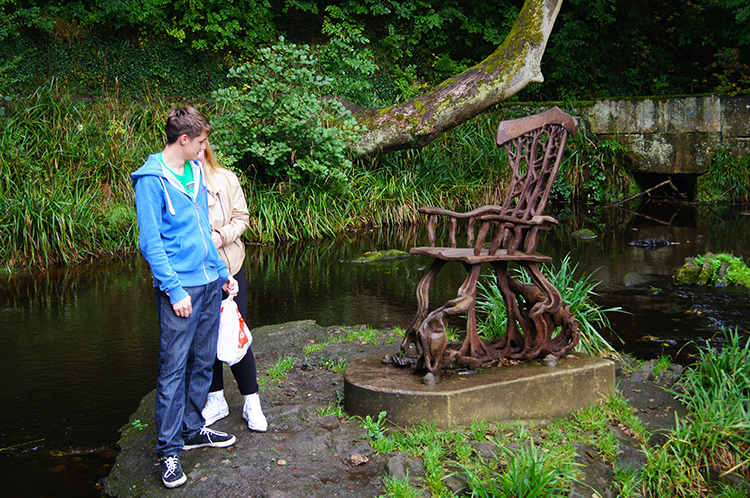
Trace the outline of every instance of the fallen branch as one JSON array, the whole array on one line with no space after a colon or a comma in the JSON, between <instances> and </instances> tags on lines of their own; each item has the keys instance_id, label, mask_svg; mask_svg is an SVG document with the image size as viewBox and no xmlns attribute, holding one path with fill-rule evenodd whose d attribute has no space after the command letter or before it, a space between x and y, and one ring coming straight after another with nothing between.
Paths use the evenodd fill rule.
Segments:
<instances>
[{"instance_id":1,"label":"fallen branch","mask_svg":"<svg viewBox=\"0 0 750 498\"><path fill-rule=\"evenodd\" d=\"M604 207L614 207L643 195L648 194L652 191L661 187L667 185L671 186L673 190L675 190L678 194L683 195L674 185L671 181L671 179L668 179L663 182L640 193L619 201L613 204Z\"/></svg>"}]
</instances>

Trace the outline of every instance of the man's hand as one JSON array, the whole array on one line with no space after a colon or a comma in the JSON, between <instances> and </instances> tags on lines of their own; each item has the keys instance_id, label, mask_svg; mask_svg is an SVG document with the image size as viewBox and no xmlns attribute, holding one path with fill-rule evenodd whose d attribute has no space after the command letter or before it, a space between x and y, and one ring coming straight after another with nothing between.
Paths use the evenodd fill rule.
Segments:
<instances>
[{"instance_id":1,"label":"man's hand","mask_svg":"<svg viewBox=\"0 0 750 498\"><path fill-rule=\"evenodd\" d=\"M179 317L189 317L193 310L192 309L191 297L189 295L184 298L176 303L172 304L175 314Z\"/></svg>"},{"instance_id":2,"label":"man's hand","mask_svg":"<svg viewBox=\"0 0 750 498\"><path fill-rule=\"evenodd\" d=\"M222 289L229 295L233 297L238 294L238 282L231 276L229 276L224 284L223 283Z\"/></svg>"}]
</instances>

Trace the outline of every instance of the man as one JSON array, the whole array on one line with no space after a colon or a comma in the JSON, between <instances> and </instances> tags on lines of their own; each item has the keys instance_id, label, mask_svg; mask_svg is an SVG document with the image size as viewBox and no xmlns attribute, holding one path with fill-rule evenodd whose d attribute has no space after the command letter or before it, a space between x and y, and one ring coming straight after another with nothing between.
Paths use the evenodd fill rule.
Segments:
<instances>
[{"instance_id":1,"label":"man","mask_svg":"<svg viewBox=\"0 0 750 498\"><path fill-rule=\"evenodd\" d=\"M155 289L160 336L159 363L155 412L157 439L155 451L160 460L163 484L169 488L180 486L187 480L179 460L181 451L207 446L224 447L234 444L234 436L206 428L201 413L209 388L216 351L222 287L231 296L237 293L237 283L221 260L213 242L208 215L207 196L202 169L196 159L212 128L206 117L191 106L171 110L165 126L167 144L161 153L150 155L144 165L132 174L140 235L140 248L152 271Z\"/></svg>"}]
</instances>

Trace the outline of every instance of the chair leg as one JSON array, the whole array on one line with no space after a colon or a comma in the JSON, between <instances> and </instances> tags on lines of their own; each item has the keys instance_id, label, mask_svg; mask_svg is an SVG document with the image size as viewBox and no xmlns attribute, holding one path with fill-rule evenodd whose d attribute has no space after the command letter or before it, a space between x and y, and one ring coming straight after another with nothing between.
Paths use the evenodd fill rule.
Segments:
<instances>
[{"instance_id":1,"label":"chair leg","mask_svg":"<svg viewBox=\"0 0 750 498\"><path fill-rule=\"evenodd\" d=\"M467 320L466 337L462 346L459 351L459 355L463 358L470 357L476 360L480 364L485 362L491 359L491 354L478 334L476 316L477 283L481 270L481 264L471 265L465 282L459 291L460 296L462 292L466 297L466 309L458 312L459 313L467 312Z\"/></svg>"},{"instance_id":2,"label":"chair leg","mask_svg":"<svg viewBox=\"0 0 750 498\"><path fill-rule=\"evenodd\" d=\"M415 369L419 369L422 367L423 351L422 345L418 337L417 332L428 313L429 305L429 297L432 286L438 274L446 263L446 260L435 259L430 268L420 281L417 287L416 295L418 306L417 313L405 333L401 343L401 358L396 357L392 359L400 365L411 365ZM409 349L413 343L416 350L416 354L409 353Z\"/></svg>"},{"instance_id":3,"label":"chair leg","mask_svg":"<svg viewBox=\"0 0 750 498\"><path fill-rule=\"evenodd\" d=\"M536 358L551 339L554 329L554 325L546 318L552 316L559 311L562 302L562 298L559 292L546 278L536 264L532 263L522 264L534 283L536 288L533 298L534 303L529 312L529 318L533 321L536 334L532 340L528 340L524 348L524 356L529 359Z\"/></svg>"},{"instance_id":4,"label":"chair leg","mask_svg":"<svg viewBox=\"0 0 750 498\"><path fill-rule=\"evenodd\" d=\"M523 350L526 339L524 334L521 330L527 331L532 325L527 318L524 317L519 308L518 297L521 285L514 279L509 276L507 269L508 262L497 262L493 264L496 275L498 287L501 292L507 312L507 317L506 332L496 343L492 345L492 349L498 351L497 356L505 358L514 358ZM522 326L519 330L519 322Z\"/></svg>"},{"instance_id":5,"label":"chair leg","mask_svg":"<svg viewBox=\"0 0 750 498\"><path fill-rule=\"evenodd\" d=\"M457 297L430 313L417 330L418 339L421 343L426 367L433 374L437 373L441 367L448 366L454 357L458 356L462 362L468 362L474 367L489 359L489 355L477 332L474 312L476 300L476 288L479 275L481 271L481 264L470 266L466 279L458 291ZM462 347L459 352L446 352L447 342L445 329L450 316L459 315L468 312L470 317L467 327L467 336ZM470 355L464 354L464 350Z\"/></svg>"}]
</instances>

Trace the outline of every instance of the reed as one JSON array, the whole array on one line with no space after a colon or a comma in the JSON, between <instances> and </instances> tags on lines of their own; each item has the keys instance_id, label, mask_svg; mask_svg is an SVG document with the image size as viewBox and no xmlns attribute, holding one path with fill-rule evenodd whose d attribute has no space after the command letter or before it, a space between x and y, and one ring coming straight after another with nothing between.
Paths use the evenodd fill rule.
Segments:
<instances>
[{"instance_id":1,"label":"reed","mask_svg":"<svg viewBox=\"0 0 750 498\"><path fill-rule=\"evenodd\" d=\"M726 147L720 147L710 158L706 173L698 180L696 200L703 202L720 202L746 203L750 202L750 156L744 156L737 158L733 156L730 149Z\"/></svg>"},{"instance_id":2,"label":"reed","mask_svg":"<svg viewBox=\"0 0 750 498\"><path fill-rule=\"evenodd\" d=\"M277 184L269 186L244 180L252 220L247 235L249 240L265 243L281 240L293 240L312 239L335 235L348 229L376 226L390 226L419 223L421 218L416 209L425 205L436 205L452 208L482 204L486 201L496 202L498 186L485 173L472 168L457 167L447 159L439 161L428 158L413 159L403 153L391 163L381 163L374 166L360 163L358 172L349 177L348 181L333 188L326 185ZM427 153L434 153L431 148Z\"/></svg>"},{"instance_id":3,"label":"reed","mask_svg":"<svg viewBox=\"0 0 750 498\"><path fill-rule=\"evenodd\" d=\"M121 102L116 94L96 101L74 99L53 82L16 104L19 109L4 119L5 131L0 138L0 238L0 254L7 267L34 265L44 267L56 264L70 264L106 253L115 254L136 247L137 238L132 189L129 176L134 164L142 162L145 150L153 150L161 133L156 118L164 106Z\"/></svg>"},{"instance_id":4,"label":"reed","mask_svg":"<svg viewBox=\"0 0 750 498\"><path fill-rule=\"evenodd\" d=\"M586 129L581 128L576 136L569 139L562 164L552 192L553 198L564 200L573 198L595 203L612 202L636 193L637 185L632 176L625 167L625 158L629 151L627 145L618 139L602 139L590 137Z\"/></svg>"}]
</instances>

